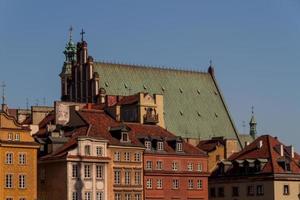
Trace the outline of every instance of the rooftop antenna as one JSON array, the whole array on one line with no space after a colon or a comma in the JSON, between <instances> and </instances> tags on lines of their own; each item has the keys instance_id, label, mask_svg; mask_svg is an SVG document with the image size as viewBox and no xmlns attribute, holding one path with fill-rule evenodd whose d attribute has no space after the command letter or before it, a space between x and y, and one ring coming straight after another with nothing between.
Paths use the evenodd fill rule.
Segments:
<instances>
[{"instance_id":1,"label":"rooftop antenna","mask_svg":"<svg viewBox=\"0 0 300 200\"><path fill-rule=\"evenodd\" d=\"M1 85L2 89L2 103L4 106L5 102L5 89L6 85L4 81L3 81Z\"/></svg>"},{"instance_id":2,"label":"rooftop antenna","mask_svg":"<svg viewBox=\"0 0 300 200\"><path fill-rule=\"evenodd\" d=\"M83 27L82 30L80 34L81 36L81 40L83 43L84 39L84 35L85 33Z\"/></svg>"},{"instance_id":3,"label":"rooftop antenna","mask_svg":"<svg viewBox=\"0 0 300 200\"><path fill-rule=\"evenodd\" d=\"M36 99L36 106L39 106L39 99Z\"/></svg>"},{"instance_id":4,"label":"rooftop antenna","mask_svg":"<svg viewBox=\"0 0 300 200\"><path fill-rule=\"evenodd\" d=\"M29 100L30 99L26 98L26 109L29 110Z\"/></svg>"},{"instance_id":5,"label":"rooftop antenna","mask_svg":"<svg viewBox=\"0 0 300 200\"><path fill-rule=\"evenodd\" d=\"M244 121L242 121L243 133L245 133L246 129L246 122Z\"/></svg>"}]
</instances>

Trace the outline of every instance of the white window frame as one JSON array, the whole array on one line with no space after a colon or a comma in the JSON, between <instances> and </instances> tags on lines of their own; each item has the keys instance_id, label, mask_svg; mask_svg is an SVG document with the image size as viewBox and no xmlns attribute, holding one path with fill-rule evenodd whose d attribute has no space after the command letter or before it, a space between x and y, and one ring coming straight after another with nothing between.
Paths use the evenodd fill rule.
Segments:
<instances>
[{"instance_id":1,"label":"white window frame","mask_svg":"<svg viewBox=\"0 0 300 200\"><path fill-rule=\"evenodd\" d=\"M114 161L120 161L121 160L121 156L120 152L114 152Z\"/></svg>"},{"instance_id":2,"label":"white window frame","mask_svg":"<svg viewBox=\"0 0 300 200\"><path fill-rule=\"evenodd\" d=\"M129 162L131 161L131 153L129 152L124 152L124 161Z\"/></svg>"},{"instance_id":3,"label":"white window frame","mask_svg":"<svg viewBox=\"0 0 300 200\"><path fill-rule=\"evenodd\" d=\"M161 179L157 179L157 189L162 189L163 187L163 180Z\"/></svg>"},{"instance_id":4,"label":"white window frame","mask_svg":"<svg viewBox=\"0 0 300 200\"><path fill-rule=\"evenodd\" d=\"M27 158L26 153L19 153L19 164L22 165L26 165L27 159L26 160L26 156Z\"/></svg>"},{"instance_id":5,"label":"white window frame","mask_svg":"<svg viewBox=\"0 0 300 200\"><path fill-rule=\"evenodd\" d=\"M6 152L5 160L5 164L13 164L13 157L14 157L12 152Z\"/></svg>"},{"instance_id":6,"label":"white window frame","mask_svg":"<svg viewBox=\"0 0 300 200\"><path fill-rule=\"evenodd\" d=\"M104 167L103 165L96 165L96 178L99 179L103 179Z\"/></svg>"},{"instance_id":7,"label":"white window frame","mask_svg":"<svg viewBox=\"0 0 300 200\"><path fill-rule=\"evenodd\" d=\"M152 179L147 179L146 182L146 188L148 189L152 189Z\"/></svg>"},{"instance_id":8,"label":"white window frame","mask_svg":"<svg viewBox=\"0 0 300 200\"><path fill-rule=\"evenodd\" d=\"M19 181L18 179L19 183L19 188L21 189L25 189L26 187L26 175L24 174L19 174Z\"/></svg>"},{"instance_id":9,"label":"white window frame","mask_svg":"<svg viewBox=\"0 0 300 200\"><path fill-rule=\"evenodd\" d=\"M102 157L103 155L103 147L101 146L97 146L96 149L96 154L98 157Z\"/></svg>"},{"instance_id":10,"label":"white window frame","mask_svg":"<svg viewBox=\"0 0 300 200\"><path fill-rule=\"evenodd\" d=\"M92 177L91 170L92 168L90 164L85 164L84 167L84 178L86 179L90 179Z\"/></svg>"},{"instance_id":11,"label":"white window frame","mask_svg":"<svg viewBox=\"0 0 300 200\"><path fill-rule=\"evenodd\" d=\"M146 170L152 170L153 165L152 167L152 161L148 161L150 160L146 161Z\"/></svg>"}]
</instances>

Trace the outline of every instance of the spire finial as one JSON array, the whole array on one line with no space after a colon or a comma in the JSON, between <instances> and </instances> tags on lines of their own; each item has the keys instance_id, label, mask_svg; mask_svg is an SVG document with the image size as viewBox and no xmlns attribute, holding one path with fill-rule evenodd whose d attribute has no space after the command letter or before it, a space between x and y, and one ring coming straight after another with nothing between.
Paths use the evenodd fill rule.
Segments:
<instances>
[{"instance_id":1,"label":"spire finial","mask_svg":"<svg viewBox=\"0 0 300 200\"><path fill-rule=\"evenodd\" d=\"M252 106L251 109L252 115L254 115L254 108L256 107Z\"/></svg>"},{"instance_id":2,"label":"spire finial","mask_svg":"<svg viewBox=\"0 0 300 200\"><path fill-rule=\"evenodd\" d=\"M81 40L83 43L84 39L84 35L85 33L83 27L82 30L80 34L81 34Z\"/></svg>"},{"instance_id":3,"label":"spire finial","mask_svg":"<svg viewBox=\"0 0 300 200\"><path fill-rule=\"evenodd\" d=\"M72 33L73 29L72 24L69 29L69 42L73 41L72 40Z\"/></svg>"},{"instance_id":4,"label":"spire finial","mask_svg":"<svg viewBox=\"0 0 300 200\"><path fill-rule=\"evenodd\" d=\"M3 81L1 85L2 89L2 103L4 106L5 102L5 89L6 85L4 81Z\"/></svg>"},{"instance_id":5,"label":"spire finial","mask_svg":"<svg viewBox=\"0 0 300 200\"><path fill-rule=\"evenodd\" d=\"M212 59L211 58L209 62L210 66L211 68L213 64L213 63Z\"/></svg>"}]
</instances>

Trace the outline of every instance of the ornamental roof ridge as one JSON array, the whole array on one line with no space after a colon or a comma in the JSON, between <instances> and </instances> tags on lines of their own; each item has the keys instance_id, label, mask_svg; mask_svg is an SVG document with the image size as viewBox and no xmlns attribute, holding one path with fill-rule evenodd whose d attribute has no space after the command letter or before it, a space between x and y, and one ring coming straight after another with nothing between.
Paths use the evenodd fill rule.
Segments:
<instances>
[{"instance_id":1,"label":"ornamental roof ridge","mask_svg":"<svg viewBox=\"0 0 300 200\"><path fill-rule=\"evenodd\" d=\"M158 70L173 71L177 72L194 73L208 74L208 72L202 69L189 68L185 68L181 66L175 66L157 65L152 65L142 64L130 63L115 61L104 60L104 59L102 60L95 60L95 64L99 63L99 64L118 65L126 67L129 67L144 68Z\"/></svg>"}]
</instances>

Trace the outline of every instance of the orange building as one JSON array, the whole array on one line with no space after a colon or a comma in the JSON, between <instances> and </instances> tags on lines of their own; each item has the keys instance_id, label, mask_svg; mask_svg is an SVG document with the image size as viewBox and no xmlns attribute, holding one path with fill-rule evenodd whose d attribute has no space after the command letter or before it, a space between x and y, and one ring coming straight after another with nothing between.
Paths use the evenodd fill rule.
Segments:
<instances>
[{"instance_id":1,"label":"orange building","mask_svg":"<svg viewBox=\"0 0 300 200\"><path fill-rule=\"evenodd\" d=\"M0 110L0 178L0 200L37 200L37 151L39 147L34 141L30 134L30 129L23 127L12 117L6 113Z\"/></svg>"}]
</instances>

